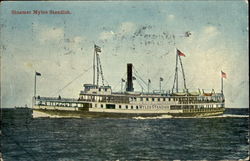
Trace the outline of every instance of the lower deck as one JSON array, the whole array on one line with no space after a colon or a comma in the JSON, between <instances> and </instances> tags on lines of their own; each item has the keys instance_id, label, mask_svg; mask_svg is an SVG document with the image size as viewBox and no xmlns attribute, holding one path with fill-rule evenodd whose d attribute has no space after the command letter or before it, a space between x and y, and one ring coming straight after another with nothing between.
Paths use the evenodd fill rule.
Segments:
<instances>
[{"instance_id":1,"label":"lower deck","mask_svg":"<svg viewBox=\"0 0 250 161\"><path fill-rule=\"evenodd\" d=\"M181 113L125 113L105 112L97 112L91 111L71 110L65 110L53 109L39 108L35 108L37 109L33 109L33 113L37 112L41 112L47 114L51 116L60 116L65 117L63 116L70 117L78 117L101 118L124 118L143 117L155 117L162 116L181 117L202 117L213 116L222 115L224 111L224 108L211 109L207 110L208 109L198 110L185 110Z\"/></svg>"}]
</instances>

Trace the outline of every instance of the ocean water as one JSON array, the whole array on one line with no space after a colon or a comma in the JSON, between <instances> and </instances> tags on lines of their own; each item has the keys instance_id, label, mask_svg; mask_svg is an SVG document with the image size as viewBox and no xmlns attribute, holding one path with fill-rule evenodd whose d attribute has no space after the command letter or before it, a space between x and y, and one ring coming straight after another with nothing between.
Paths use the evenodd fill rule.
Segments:
<instances>
[{"instance_id":1,"label":"ocean water","mask_svg":"<svg viewBox=\"0 0 250 161\"><path fill-rule=\"evenodd\" d=\"M176 159L183 160L233 160L244 159L249 156L249 109L227 109L224 116L205 118L145 118L122 119L100 118L32 118L30 111L23 109L16 110L14 109L1 109L1 151L3 159L7 161L16 161L20 160L27 161L37 161L57 160L61 161L72 160L172 160Z\"/></svg>"}]
</instances>

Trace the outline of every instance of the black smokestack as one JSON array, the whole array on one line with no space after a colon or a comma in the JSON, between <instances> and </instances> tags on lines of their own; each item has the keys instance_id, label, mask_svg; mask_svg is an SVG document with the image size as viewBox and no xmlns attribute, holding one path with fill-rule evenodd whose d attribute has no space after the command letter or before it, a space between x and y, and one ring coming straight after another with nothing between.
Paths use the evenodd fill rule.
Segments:
<instances>
[{"instance_id":1,"label":"black smokestack","mask_svg":"<svg viewBox=\"0 0 250 161\"><path fill-rule=\"evenodd\" d=\"M132 64L127 64L127 86L126 91L132 91L130 92L134 91L133 84L132 78L133 80L132 71Z\"/></svg>"}]
</instances>

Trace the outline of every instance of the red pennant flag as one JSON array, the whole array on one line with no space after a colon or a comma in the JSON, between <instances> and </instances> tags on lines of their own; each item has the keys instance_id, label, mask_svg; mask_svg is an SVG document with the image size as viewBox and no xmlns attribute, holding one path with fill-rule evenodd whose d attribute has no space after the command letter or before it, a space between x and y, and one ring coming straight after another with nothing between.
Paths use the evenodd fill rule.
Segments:
<instances>
[{"instance_id":1,"label":"red pennant flag","mask_svg":"<svg viewBox=\"0 0 250 161\"><path fill-rule=\"evenodd\" d=\"M227 78L226 72L225 74L222 70L221 72L221 77L223 78Z\"/></svg>"},{"instance_id":2,"label":"red pennant flag","mask_svg":"<svg viewBox=\"0 0 250 161\"><path fill-rule=\"evenodd\" d=\"M177 48L177 54L180 56L184 56L185 58L185 54L179 50Z\"/></svg>"}]
</instances>

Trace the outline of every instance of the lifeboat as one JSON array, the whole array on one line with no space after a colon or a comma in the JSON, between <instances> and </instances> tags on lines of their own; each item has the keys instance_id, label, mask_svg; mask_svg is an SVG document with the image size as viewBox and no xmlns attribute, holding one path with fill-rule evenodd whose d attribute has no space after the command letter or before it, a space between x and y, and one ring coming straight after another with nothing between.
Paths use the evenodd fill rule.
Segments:
<instances>
[{"instance_id":1,"label":"lifeboat","mask_svg":"<svg viewBox=\"0 0 250 161\"><path fill-rule=\"evenodd\" d=\"M203 96L212 96L214 94L212 93L203 93Z\"/></svg>"},{"instance_id":2,"label":"lifeboat","mask_svg":"<svg viewBox=\"0 0 250 161\"><path fill-rule=\"evenodd\" d=\"M203 96L212 96L215 92L213 88L212 91L209 93L205 93L203 89Z\"/></svg>"},{"instance_id":3,"label":"lifeboat","mask_svg":"<svg viewBox=\"0 0 250 161\"><path fill-rule=\"evenodd\" d=\"M173 93L173 96L186 96L188 94L183 92L179 92L177 93Z\"/></svg>"}]
</instances>

